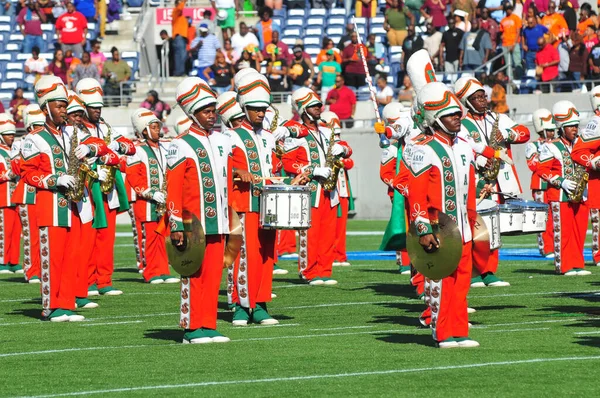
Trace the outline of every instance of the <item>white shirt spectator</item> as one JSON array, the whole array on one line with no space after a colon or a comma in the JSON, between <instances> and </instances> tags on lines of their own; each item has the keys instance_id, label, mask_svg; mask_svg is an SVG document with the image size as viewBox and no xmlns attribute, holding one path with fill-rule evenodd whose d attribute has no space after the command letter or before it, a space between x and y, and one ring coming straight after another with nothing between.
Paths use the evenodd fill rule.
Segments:
<instances>
[{"instance_id":1,"label":"white shirt spectator","mask_svg":"<svg viewBox=\"0 0 600 398\"><path fill-rule=\"evenodd\" d=\"M249 32L244 36L240 35L239 33L235 33L231 38L232 46L236 53L241 55L243 51L248 45L252 44L258 47L259 43L258 39L254 33Z\"/></svg>"},{"instance_id":2,"label":"white shirt spectator","mask_svg":"<svg viewBox=\"0 0 600 398\"><path fill-rule=\"evenodd\" d=\"M33 84L36 78L35 74L45 74L47 68L48 68L49 64L47 60L39 56L37 60L32 57L25 62L25 67L29 68L29 72L26 76L25 81L28 83Z\"/></svg>"},{"instance_id":3,"label":"white shirt spectator","mask_svg":"<svg viewBox=\"0 0 600 398\"><path fill-rule=\"evenodd\" d=\"M215 0L216 8L218 9L222 9L235 8L235 0Z\"/></svg>"},{"instance_id":4,"label":"white shirt spectator","mask_svg":"<svg viewBox=\"0 0 600 398\"><path fill-rule=\"evenodd\" d=\"M431 35L424 35L422 36L424 44L423 43L423 48L427 50L431 58L434 59L435 57L434 63L437 59L437 54L439 50L441 42L443 35L441 32L437 31Z\"/></svg>"},{"instance_id":5,"label":"white shirt spectator","mask_svg":"<svg viewBox=\"0 0 600 398\"><path fill-rule=\"evenodd\" d=\"M386 85L383 89L378 88L378 90L376 94L376 98L379 100L384 100L388 98L389 97L394 97L394 93L392 88L390 86Z\"/></svg>"}]
</instances>

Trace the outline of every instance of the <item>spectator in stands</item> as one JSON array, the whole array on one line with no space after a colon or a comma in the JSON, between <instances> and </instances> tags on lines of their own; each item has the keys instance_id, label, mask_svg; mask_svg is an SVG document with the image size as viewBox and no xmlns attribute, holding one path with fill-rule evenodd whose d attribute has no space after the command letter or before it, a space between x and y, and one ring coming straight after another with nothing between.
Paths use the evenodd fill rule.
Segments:
<instances>
[{"instance_id":1,"label":"spectator in stands","mask_svg":"<svg viewBox=\"0 0 600 398\"><path fill-rule=\"evenodd\" d=\"M439 52L439 64L441 69L449 73L455 73L459 71L459 47L463 37L465 34L463 30L459 29L455 26L455 21L451 18L448 19L448 28L442 35Z\"/></svg>"},{"instance_id":2,"label":"spectator in stands","mask_svg":"<svg viewBox=\"0 0 600 398\"><path fill-rule=\"evenodd\" d=\"M272 52L272 48L279 48L279 58L284 59L289 63L293 57L290 53L289 48L286 44L279 40L280 35L278 31L272 31L272 38L271 42L266 45L263 49L262 53L264 58L267 60Z\"/></svg>"},{"instance_id":3,"label":"spectator in stands","mask_svg":"<svg viewBox=\"0 0 600 398\"><path fill-rule=\"evenodd\" d=\"M272 92L282 92L287 91L287 83L286 79L288 66L287 61L279 56L279 48L273 47L270 54L267 65L267 73L266 75Z\"/></svg>"},{"instance_id":4,"label":"spectator in stands","mask_svg":"<svg viewBox=\"0 0 600 398\"><path fill-rule=\"evenodd\" d=\"M321 8L330 9L334 7L336 2L335 0L312 0L312 7L315 8ZM288 9L290 1L288 1Z\"/></svg>"},{"instance_id":5,"label":"spectator in stands","mask_svg":"<svg viewBox=\"0 0 600 398\"><path fill-rule=\"evenodd\" d=\"M196 29L193 24L193 20L191 17L187 17L188 25L186 38L187 40L187 45L186 50L189 52L191 48L191 44L196 37L197 37L196 30Z\"/></svg>"},{"instance_id":6,"label":"spectator in stands","mask_svg":"<svg viewBox=\"0 0 600 398\"><path fill-rule=\"evenodd\" d=\"M295 46L293 49L293 58L288 69L288 76L292 86L292 91L305 86L311 87L314 74L314 69L309 66L303 56L303 49L299 46Z\"/></svg>"},{"instance_id":7,"label":"spectator in stands","mask_svg":"<svg viewBox=\"0 0 600 398\"><path fill-rule=\"evenodd\" d=\"M380 116L383 112L383 108L388 104L392 102L394 97L394 92L392 88L388 86L386 77L381 76L377 80L377 86L376 99Z\"/></svg>"},{"instance_id":8,"label":"spectator in stands","mask_svg":"<svg viewBox=\"0 0 600 398\"><path fill-rule=\"evenodd\" d=\"M408 8L404 6L404 2L400 0L392 0L392 6L386 10L384 28L387 32L388 42L390 46L402 46L404 40L408 34L407 29L407 22L410 21L410 25L415 26L415 18Z\"/></svg>"},{"instance_id":9,"label":"spectator in stands","mask_svg":"<svg viewBox=\"0 0 600 398\"><path fill-rule=\"evenodd\" d=\"M559 74L558 67L560 59L558 51L554 46L547 44L543 36L538 39L537 45L539 49L536 55L535 63L536 65L536 73L540 81L545 82L549 82L557 79ZM541 86L542 92L546 93L550 91L550 86L545 84Z\"/></svg>"},{"instance_id":10,"label":"spectator in stands","mask_svg":"<svg viewBox=\"0 0 600 398\"><path fill-rule=\"evenodd\" d=\"M206 9L203 13L203 18L198 25L199 26L206 23L209 33L215 34L215 30L216 24L215 26L215 21L212 20L212 13L210 10ZM199 34L201 32L198 32L198 36Z\"/></svg>"},{"instance_id":11,"label":"spectator in stands","mask_svg":"<svg viewBox=\"0 0 600 398\"><path fill-rule=\"evenodd\" d=\"M523 49L525 56L525 66L527 70L534 69L537 62L535 62L539 47L538 46L539 38L543 37L549 31L544 25L538 24L536 18L530 16L527 19L527 26L522 30L523 42Z\"/></svg>"},{"instance_id":12,"label":"spectator in stands","mask_svg":"<svg viewBox=\"0 0 600 398\"><path fill-rule=\"evenodd\" d=\"M87 21L88 22L96 22L97 18L97 14L96 5L99 0L73 0L76 10L83 14Z\"/></svg>"},{"instance_id":13,"label":"spectator in stands","mask_svg":"<svg viewBox=\"0 0 600 398\"><path fill-rule=\"evenodd\" d=\"M6 111L2 102L0 100L0 114L2 113L6 113ZM0 1L0 10L4 10L4 6Z\"/></svg>"},{"instance_id":14,"label":"spectator in stands","mask_svg":"<svg viewBox=\"0 0 600 398\"><path fill-rule=\"evenodd\" d=\"M224 40L231 37L235 32L236 0L210 0L211 4L214 9L217 10L217 24L222 30Z\"/></svg>"},{"instance_id":15,"label":"spectator in stands","mask_svg":"<svg viewBox=\"0 0 600 398\"><path fill-rule=\"evenodd\" d=\"M311 55L304 51L304 44L302 39L296 39L294 46L295 47L300 47L302 50L302 56L304 60L310 69L314 70L315 69L315 65L313 64ZM291 61L294 57L293 53L290 53L290 57L288 63L289 65Z\"/></svg>"},{"instance_id":16,"label":"spectator in stands","mask_svg":"<svg viewBox=\"0 0 600 398\"><path fill-rule=\"evenodd\" d=\"M192 43L191 48L192 51L198 50L198 75L202 76L205 68L209 68L215 61L215 55L220 48L220 43L214 34L210 33L206 24L201 24L199 28L200 36L195 39Z\"/></svg>"},{"instance_id":17,"label":"spectator in stands","mask_svg":"<svg viewBox=\"0 0 600 398\"><path fill-rule=\"evenodd\" d=\"M520 39L521 35L521 29L522 25L521 20L517 15L513 14L513 5L507 1L504 4L504 8L506 15L502 20L500 24L500 31L502 34L502 48L506 51L504 55L505 62L508 66L509 58L512 62L512 67L515 71L514 75L519 79L522 75Z\"/></svg>"},{"instance_id":18,"label":"spectator in stands","mask_svg":"<svg viewBox=\"0 0 600 398\"><path fill-rule=\"evenodd\" d=\"M398 101L404 105L409 107L413 105L412 104L415 94L414 88L408 74L405 74L403 78L403 83L399 90L398 97Z\"/></svg>"},{"instance_id":19,"label":"spectator in stands","mask_svg":"<svg viewBox=\"0 0 600 398\"><path fill-rule=\"evenodd\" d=\"M59 17L56 22L56 30L58 37L58 41L61 45L63 51L72 50L75 56L81 56L86 40L87 30L87 20L80 12L76 11L73 3L69 2L67 4L67 12Z\"/></svg>"},{"instance_id":20,"label":"spectator in stands","mask_svg":"<svg viewBox=\"0 0 600 398\"><path fill-rule=\"evenodd\" d=\"M33 91L34 85L41 76L48 73L48 64L47 60L39 56L40 50L38 47L34 46L31 51L32 57L26 60L24 64L24 70L26 75L25 80L26 86L28 91Z\"/></svg>"},{"instance_id":21,"label":"spectator in stands","mask_svg":"<svg viewBox=\"0 0 600 398\"><path fill-rule=\"evenodd\" d=\"M471 27L471 23L468 18L468 14L465 11L461 10L455 10L452 15L454 16L448 18L448 21L453 20L456 28L464 32L470 31Z\"/></svg>"},{"instance_id":22,"label":"spectator in stands","mask_svg":"<svg viewBox=\"0 0 600 398\"><path fill-rule=\"evenodd\" d=\"M337 48L341 51L343 51L345 47L349 45L351 42L351 36L354 31L354 27L353 23L348 22L346 26L346 32L340 39L338 43Z\"/></svg>"},{"instance_id":23,"label":"spectator in stands","mask_svg":"<svg viewBox=\"0 0 600 398\"><path fill-rule=\"evenodd\" d=\"M12 2L9 0L0 0L0 16L8 16L13 15L13 9ZM4 113L4 111L0 112L0 113Z\"/></svg>"},{"instance_id":24,"label":"spectator in stands","mask_svg":"<svg viewBox=\"0 0 600 398\"><path fill-rule=\"evenodd\" d=\"M546 14L548 10L549 6L549 1L547 0L525 0L524 5L523 5L525 10L529 9L532 5L533 5L538 13Z\"/></svg>"},{"instance_id":25,"label":"spectator in stands","mask_svg":"<svg viewBox=\"0 0 600 398\"><path fill-rule=\"evenodd\" d=\"M588 67L587 59L588 60L589 53L582 41L581 36L577 32L573 32L571 38L573 45L569 51L569 73L568 78L571 80L585 80L587 75ZM577 90L581 89L581 84L573 84L573 90Z\"/></svg>"},{"instance_id":26,"label":"spectator in stands","mask_svg":"<svg viewBox=\"0 0 600 398\"><path fill-rule=\"evenodd\" d=\"M423 36L423 48L427 50L432 61L434 65L438 67L438 69L442 67L439 63L440 59L439 54L442 37L443 36L432 23L427 23L426 28L426 35Z\"/></svg>"},{"instance_id":27,"label":"spectator in stands","mask_svg":"<svg viewBox=\"0 0 600 398\"><path fill-rule=\"evenodd\" d=\"M356 109L356 102L357 102L355 93L345 85L345 80L343 75L336 75L335 87L329 91L326 100L326 104L329 105L329 110L335 113L342 122L353 119ZM347 128L352 128L354 123L346 121L345 126Z\"/></svg>"},{"instance_id":28,"label":"spectator in stands","mask_svg":"<svg viewBox=\"0 0 600 398\"><path fill-rule=\"evenodd\" d=\"M120 54L117 48L114 47L111 49L112 59L106 62L104 66L102 75L105 79L105 83L103 89L105 95L114 98L109 98L107 102L107 106L117 106L122 103L113 97L123 94L127 95L129 91L129 87L125 86L121 86L121 83L126 82L131 78L131 69L127 63L120 58Z\"/></svg>"},{"instance_id":29,"label":"spectator in stands","mask_svg":"<svg viewBox=\"0 0 600 398\"><path fill-rule=\"evenodd\" d=\"M111 24L114 21L118 21L120 18L120 14L122 10L121 3L122 0L109 0L107 10L107 23Z\"/></svg>"},{"instance_id":30,"label":"spectator in stands","mask_svg":"<svg viewBox=\"0 0 600 398\"><path fill-rule=\"evenodd\" d=\"M583 38L583 42L587 50L590 51L594 46L600 42L596 33L595 29L591 25L586 28L585 36ZM576 33L578 32L573 32Z\"/></svg>"},{"instance_id":31,"label":"spectator in stands","mask_svg":"<svg viewBox=\"0 0 600 398\"><path fill-rule=\"evenodd\" d=\"M459 64L459 70L472 70L486 63L492 50L492 43L488 32L479 28L479 20L475 19L472 23L471 31L464 34L459 46L460 51Z\"/></svg>"},{"instance_id":32,"label":"spectator in stands","mask_svg":"<svg viewBox=\"0 0 600 398\"><path fill-rule=\"evenodd\" d=\"M277 9L278 10L282 9L283 5L283 0L264 0L265 7L266 6L267 6L273 9Z\"/></svg>"},{"instance_id":33,"label":"spectator in stands","mask_svg":"<svg viewBox=\"0 0 600 398\"><path fill-rule=\"evenodd\" d=\"M106 61L106 57L102 51L100 50L101 48L101 43L95 40L91 42L92 50L90 54L91 62L95 65L98 70L98 74L102 74L103 70L103 66Z\"/></svg>"},{"instance_id":34,"label":"spectator in stands","mask_svg":"<svg viewBox=\"0 0 600 398\"><path fill-rule=\"evenodd\" d=\"M587 78L591 80L596 80L600 79L600 43L592 48L589 52L588 60L589 72Z\"/></svg>"},{"instance_id":35,"label":"spectator in stands","mask_svg":"<svg viewBox=\"0 0 600 398\"><path fill-rule=\"evenodd\" d=\"M342 52L342 61L344 64L344 79L345 83L358 89L366 84L365 80L366 76L362 60L359 58L358 51L358 36L356 31L351 34L351 43L347 46L346 46ZM367 55L367 61L372 60L373 56L369 53Z\"/></svg>"},{"instance_id":36,"label":"spectator in stands","mask_svg":"<svg viewBox=\"0 0 600 398\"><path fill-rule=\"evenodd\" d=\"M254 26L254 32L258 38L261 46L261 50L264 50L267 44L272 42L273 32L277 32L280 33L280 29L279 24L273 22L272 18L273 14L273 10L269 7L264 6L259 11L259 15L260 19L258 23Z\"/></svg>"},{"instance_id":37,"label":"spectator in stands","mask_svg":"<svg viewBox=\"0 0 600 398\"><path fill-rule=\"evenodd\" d=\"M410 25L407 29L408 35L405 39L403 43L402 50L402 64L405 71L408 60L413 53L423 48L424 44L423 38L419 34L419 36L415 35L415 27Z\"/></svg>"},{"instance_id":38,"label":"spectator in stands","mask_svg":"<svg viewBox=\"0 0 600 398\"><path fill-rule=\"evenodd\" d=\"M555 1L550 1L548 5L548 11L542 19L542 23L551 33L554 37L559 39L565 37L569 35L569 29L567 23L565 19L561 14L556 12L556 5Z\"/></svg>"},{"instance_id":39,"label":"spectator in stands","mask_svg":"<svg viewBox=\"0 0 600 398\"><path fill-rule=\"evenodd\" d=\"M560 40L557 48L559 55L558 76L558 80L563 81L568 79L569 75L570 59L568 37ZM572 85L567 86L565 85L559 85L557 88L558 91L572 91ZM549 41L547 45L552 45Z\"/></svg>"},{"instance_id":40,"label":"spectator in stands","mask_svg":"<svg viewBox=\"0 0 600 398\"><path fill-rule=\"evenodd\" d=\"M150 110L156 117L164 123L166 123L167 119L171 112L170 106L165 102L159 99L158 92L154 90L150 90L147 94L146 100L141 103L140 107Z\"/></svg>"},{"instance_id":41,"label":"spectator in stands","mask_svg":"<svg viewBox=\"0 0 600 398\"><path fill-rule=\"evenodd\" d=\"M491 111L501 114L506 114L510 111L507 103L506 92L506 86L508 79L504 72L501 71L496 74L496 78L493 82L490 106Z\"/></svg>"},{"instance_id":42,"label":"spectator in stands","mask_svg":"<svg viewBox=\"0 0 600 398\"><path fill-rule=\"evenodd\" d=\"M497 22L492 18L490 18L490 10L487 8L483 8L481 12L481 18L478 19L480 29L487 31L490 36L490 38L492 45L492 51L496 51L498 40L499 26Z\"/></svg>"},{"instance_id":43,"label":"spectator in stands","mask_svg":"<svg viewBox=\"0 0 600 398\"><path fill-rule=\"evenodd\" d=\"M262 70L261 69L261 63L263 58L258 47L254 47L252 53L248 49L244 49L240 58L234 65L235 72L249 67L253 68L258 71Z\"/></svg>"},{"instance_id":44,"label":"spectator in stands","mask_svg":"<svg viewBox=\"0 0 600 398\"><path fill-rule=\"evenodd\" d=\"M71 50L69 50L64 53L64 57L65 61L69 67L67 73L67 84L69 88L75 87L72 84L73 80L75 76L75 70L77 66L81 64L81 59L74 57Z\"/></svg>"},{"instance_id":45,"label":"spectator in stands","mask_svg":"<svg viewBox=\"0 0 600 398\"><path fill-rule=\"evenodd\" d=\"M591 15L589 10L586 8L582 7L580 11L579 21L577 25L577 32L581 35L585 35L586 29L588 26L592 26L595 30L595 25L594 20Z\"/></svg>"},{"instance_id":46,"label":"spectator in stands","mask_svg":"<svg viewBox=\"0 0 600 398\"><path fill-rule=\"evenodd\" d=\"M506 15L503 5L507 0L485 0L483 7L488 9L490 13L491 18L495 20L498 24Z\"/></svg>"},{"instance_id":47,"label":"spectator in stands","mask_svg":"<svg viewBox=\"0 0 600 398\"><path fill-rule=\"evenodd\" d=\"M57 3L53 0L37 0L41 10L46 15L47 23L51 23L54 24L59 16L63 14L67 10L64 6L62 1Z\"/></svg>"},{"instance_id":48,"label":"spectator in stands","mask_svg":"<svg viewBox=\"0 0 600 398\"><path fill-rule=\"evenodd\" d=\"M459 10L463 11L468 14L470 20L471 19L475 17L476 3L476 1L472 0L453 0L451 3L451 11L453 15L455 10Z\"/></svg>"},{"instance_id":49,"label":"spectator in stands","mask_svg":"<svg viewBox=\"0 0 600 398\"><path fill-rule=\"evenodd\" d=\"M174 54L173 58L173 76L185 76L185 70L187 55L186 46L187 48L187 33L188 23L187 18L182 14L187 0L175 0L175 7L172 13L172 36L173 40L171 44L171 48Z\"/></svg>"},{"instance_id":50,"label":"spectator in stands","mask_svg":"<svg viewBox=\"0 0 600 398\"><path fill-rule=\"evenodd\" d=\"M237 52L233 49L231 39L225 39L224 42L224 46L222 50L224 56L227 63L233 65L236 63L240 56Z\"/></svg>"},{"instance_id":51,"label":"spectator in stands","mask_svg":"<svg viewBox=\"0 0 600 398\"><path fill-rule=\"evenodd\" d=\"M24 93L22 88L15 89L13 97L9 105L9 110L12 115L15 122L17 128L24 128L23 117L23 111L26 106L30 104L30 101L24 98Z\"/></svg>"},{"instance_id":52,"label":"spectator in stands","mask_svg":"<svg viewBox=\"0 0 600 398\"><path fill-rule=\"evenodd\" d=\"M43 32L41 26L42 23L46 23L47 19L45 14L41 11L38 3L31 0L29 0L19 13L16 20L21 33L24 37L22 52L25 53L30 53L33 47L43 48L45 44L43 37Z\"/></svg>"},{"instance_id":53,"label":"spectator in stands","mask_svg":"<svg viewBox=\"0 0 600 398\"><path fill-rule=\"evenodd\" d=\"M61 79L66 85L68 81L67 76L68 66L64 59L64 54L61 49L57 49L54 53L53 59L49 66L48 71L49 75L54 75L61 78Z\"/></svg>"},{"instance_id":54,"label":"spectator in stands","mask_svg":"<svg viewBox=\"0 0 600 398\"><path fill-rule=\"evenodd\" d=\"M81 79L86 78L93 78L100 81L100 74L96 66L91 61L91 57L89 52L85 51L82 56L81 61L75 68L74 73L73 79L71 87L75 88L77 84Z\"/></svg>"},{"instance_id":55,"label":"spectator in stands","mask_svg":"<svg viewBox=\"0 0 600 398\"><path fill-rule=\"evenodd\" d=\"M107 19L108 17L108 6L106 1L97 1L97 21L99 24L99 34L98 39L103 40L105 35Z\"/></svg>"},{"instance_id":56,"label":"spectator in stands","mask_svg":"<svg viewBox=\"0 0 600 398\"><path fill-rule=\"evenodd\" d=\"M426 0L421 8L421 12L427 21L432 24L435 28L439 29L447 26L447 20L445 15L446 5L444 0Z\"/></svg>"},{"instance_id":57,"label":"spectator in stands","mask_svg":"<svg viewBox=\"0 0 600 398\"><path fill-rule=\"evenodd\" d=\"M231 43L234 50L237 54L241 54L248 45L253 45L259 47L260 43L259 43L258 39L254 33L250 32L248 27L245 22L240 22L239 27L239 33L235 33L231 38Z\"/></svg>"},{"instance_id":58,"label":"spectator in stands","mask_svg":"<svg viewBox=\"0 0 600 398\"><path fill-rule=\"evenodd\" d=\"M324 37L323 42L322 48L316 58L316 64L317 66L321 63L328 60L328 54L329 50L332 50L334 59L337 63L341 65L341 58L340 51L335 51L338 49L334 49L334 44L333 40L327 37Z\"/></svg>"},{"instance_id":59,"label":"spectator in stands","mask_svg":"<svg viewBox=\"0 0 600 398\"><path fill-rule=\"evenodd\" d=\"M421 15L421 11L420 10L424 3L424 0L401 0L403 1L405 6L411 13L414 16L415 20L415 24L420 24Z\"/></svg>"},{"instance_id":60,"label":"spectator in stands","mask_svg":"<svg viewBox=\"0 0 600 398\"><path fill-rule=\"evenodd\" d=\"M560 0L560 4L559 8L562 12L564 18L567 23L568 29L572 32L577 29L577 17L576 13L571 4L569 0Z\"/></svg>"},{"instance_id":61,"label":"spectator in stands","mask_svg":"<svg viewBox=\"0 0 600 398\"><path fill-rule=\"evenodd\" d=\"M321 98L326 99L329 92L336 85L336 77L342 73L341 65L335 58L336 51L331 48L326 52L326 60L321 62L319 65L319 73L317 79L317 83L321 85Z\"/></svg>"},{"instance_id":62,"label":"spectator in stands","mask_svg":"<svg viewBox=\"0 0 600 398\"><path fill-rule=\"evenodd\" d=\"M376 0L357 0L355 6L355 13L356 17L363 17L369 19L375 17L377 13L378 1Z\"/></svg>"},{"instance_id":63,"label":"spectator in stands","mask_svg":"<svg viewBox=\"0 0 600 398\"><path fill-rule=\"evenodd\" d=\"M227 63L222 52L219 50L216 54L214 63L209 68L205 68L202 76L219 95L227 91L230 91L233 84L234 69L232 65Z\"/></svg>"}]
</instances>

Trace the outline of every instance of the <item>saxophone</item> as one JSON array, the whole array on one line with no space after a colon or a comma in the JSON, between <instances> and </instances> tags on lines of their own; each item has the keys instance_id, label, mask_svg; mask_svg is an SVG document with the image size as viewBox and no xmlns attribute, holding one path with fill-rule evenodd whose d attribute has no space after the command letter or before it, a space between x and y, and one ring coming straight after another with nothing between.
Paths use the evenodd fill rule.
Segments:
<instances>
[{"instance_id":1,"label":"saxophone","mask_svg":"<svg viewBox=\"0 0 600 398\"><path fill-rule=\"evenodd\" d=\"M323 120L320 120L324 123L326 123L332 132L330 138L328 149L326 156L325 166L330 168L332 170L331 174L329 178L322 182L323 188L327 191L333 191L337 185L337 181L339 177L339 172L344 166L343 162L338 158L332 154L332 149L335 143L335 128L333 123L327 123Z\"/></svg>"},{"instance_id":2,"label":"saxophone","mask_svg":"<svg viewBox=\"0 0 600 398\"><path fill-rule=\"evenodd\" d=\"M67 189L65 195L70 201L77 202L83 199L86 183L90 186L94 179L98 179L98 174L93 170L89 166L86 162L77 158L75 151L79 144L77 127L69 123L67 118L65 118L66 125L73 127L73 132L70 141L70 148L68 158L68 165L67 174L72 176L75 180L74 188Z\"/></svg>"},{"instance_id":3,"label":"saxophone","mask_svg":"<svg viewBox=\"0 0 600 398\"><path fill-rule=\"evenodd\" d=\"M270 130L272 134L278 126L279 116L279 112L277 108L273 106L272 107L272 108L274 112L274 117L270 125ZM275 153L278 158L281 159L284 153L284 149L280 141L277 141L276 144Z\"/></svg>"},{"instance_id":4,"label":"saxophone","mask_svg":"<svg viewBox=\"0 0 600 398\"><path fill-rule=\"evenodd\" d=\"M491 159L490 158L491 166L485 168L482 172L483 177L487 182L491 182L496 180L499 173L501 164L501 160L495 157ZM502 149L501 141L497 139L500 134L499 127L499 116L497 113L491 132L489 140L489 145L492 149L497 150Z\"/></svg>"},{"instance_id":5,"label":"saxophone","mask_svg":"<svg viewBox=\"0 0 600 398\"><path fill-rule=\"evenodd\" d=\"M100 166L108 171L108 176L105 181L101 182L100 186L102 193L107 194L111 192L114 186L115 182L115 177L117 169L115 166L108 166L102 165L104 166ZM101 121L108 127L108 132L104 139L105 142L108 146L111 142L112 134L112 129L110 125L101 117Z\"/></svg>"},{"instance_id":6,"label":"saxophone","mask_svg":"<svg viewBox=\"0 0 600 398\"><path fill-rule=\"evenodd\" d=\"M156 206L156 212L159 217L161 219L166 212L166 208L167 186L167 181L166 170L167 168L165 164L165 169L163 175L163 181L159 192L163 192L165 199L165 203L157 203ZM160 153L160 142L159 145L159 156L163 156Z\"/></svg>"},{"instance_id":7,"label":"saxophone","mask_svg":"<svg viewBox=\"0 0 600 398\"><path fill-rule=\"evenodd\" d=\"M589 178L589 174L586 170L584 166L573 162L573 172L568 178L576 183L576 187L571 193L567 195L569 201L575 203L579 203L583 201L583 197Z\"/></svg>"}]
</instances>

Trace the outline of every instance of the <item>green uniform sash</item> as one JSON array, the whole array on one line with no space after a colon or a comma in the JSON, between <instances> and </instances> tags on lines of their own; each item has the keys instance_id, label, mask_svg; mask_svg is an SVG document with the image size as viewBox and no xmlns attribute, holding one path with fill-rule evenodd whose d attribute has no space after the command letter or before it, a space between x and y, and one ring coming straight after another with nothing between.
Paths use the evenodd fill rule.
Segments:
<instances>
[{"instance_id":1,"label":"green uniform sash","mask_svg":"<svg viewBox=\"0 0 600 398\"><path fill-rule=\"evenodd\" d=\"M257 182L251 184L251 196L250 211L255 212L259 212L260 196L264 183L262 179L263 175L261 166L260 155L257 149L257 143L253 136L244 128L239 128L234 130L237 133L244 144L245 150L244 150L247 156L249 171L253 176Z\"/></svg>"},{"instance_id":2,"label":"green uniform sash","mask_svg":"<svg viewBox=\"0 0 600 398\"><path fill-rule=\"evenodd\" d=\"M66 154L55 136L46 130L42 130L37 134L46 141L51 148L52 161L54 172L57 176L67 173L65 162ZM48 181L48 185L54 192L56 199L57 206L56 206L58 226L62 226L66 227L69 226L69 219L70 215L69 210L69 201L63 191L58 190L56 185L50 185L50 178Z\"/></svg>"},{"instance_id":3,"label":"green uniform sash","mask_svg":"<svg viewBox=\"0 0 600 398\"><path fill-rule=\"evenodd\" d=\"M405 204L405 199L403 195L394 188L391 215L379 248L379 250L386 251L395 251L403 249L406 247L406 238L407 226ZM403 148L400 143L396 143L397 150L396 169L396 174L398 174L402 160L402 152Z\"/></svg>"},{"instance_id":4,"label":"green uniform sash","mask_svg":"<svg viewBox=\"0 0 600 398\"><path fill-rule=\"evenodd\" d=\"M444 147L437 141L434 139L429 142L429 144L441 161L443 170L442 171L442 178L444 186L444 197L445 199L443 204L444 212L458 224L458 208L456 195L457 191L457 183L455 174L453 168L453 163Z\"/></svg>"}]
</instances>

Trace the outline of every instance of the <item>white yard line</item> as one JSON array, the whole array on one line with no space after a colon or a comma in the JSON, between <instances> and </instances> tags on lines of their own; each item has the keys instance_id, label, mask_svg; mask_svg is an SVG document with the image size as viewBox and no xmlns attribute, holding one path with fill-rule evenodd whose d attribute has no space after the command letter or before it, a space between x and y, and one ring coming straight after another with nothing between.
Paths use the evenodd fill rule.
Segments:
<instances>
[{"instance_id":1,"label":"white yard line","mask_svg":"<svg viewBox=\"0 0 600 398\"><path fill-rule=\"evenodd\" d=\"M325 328L307 329L310 331L318 331L337 330L357 329L363 329L372 328L375 326L351 326L347 327L339 327L329 328Z\"/></svg>"},{"instance_id":2,"label":"white yard line","mask_svg":"<svg viewBox=\"0 0 600 398\"><path fill-rule=\"evenodd\" d=\"M116 322L96 323L82 323L78 325L88 327L93 326L100 326L113 325L132 324L137 324L145 322L141 320L137 320L135 321L128 321Z\"/></svg>"},{"instance_id":3,"label":"white yard line","mask_svg":"<svg viewBox=\"0 0 600 398\"><path fill-rule=\"evenodd\" d=\"M257 379L226 380L220 381L210 381L191 383L162 385L119 388L83 391L44 395L33 396L32 398L53 398L57 397L114 393L140 391L165 390L170 389L230 385L270 383L293 381L303 381L325 379L330 379L390 375L423 372L431 373L437 371L467 369L500 366L511 366L525 364L545 363L554 362L567 362L600 360L600 356L585 356L581 357L536 358L522 360L474 363L459 365L414 368L408 369L393 369L358 372L351 372L332 374L319 374Z\"/></svg>"},{"instance_id":4,"label":"white yard line","mask_svg":"<svg viewBox=\"0 0 600 398\"><path fill-rule=\"evenodd\" d=\"M600 334L600 331L587 331L585 332L576 332L573 334L578 335L585 335Z\"/></svg>"},{"instance_id":5,"label":"white yard line","mask_svg":"<svg viewBox=\"0 0 600 398\"><path fill-rule=\"evenodd\" d=\"M534 331L550 330L550 328L524 328L522 329L514 329L494 330L484 330L484 332L493 333L502 333L515 332Z\"/></svg>"},{"instance_id":6,"label":"white yard line","mask_svg":"<svg viewBox=\"0 0 600 398\"><path fill-rule=\"evenodd\" d=\"M568 318L549 320L535 321L521 322L507 323L503 323L484 325L475 325L470 328L475 330L480 329L486 329L491 327L506 326L532 325L537 324L556 323L569 322L586 319L590 319L592 317L581 317L577 318Z\"/></svg>"}]
</instances>

